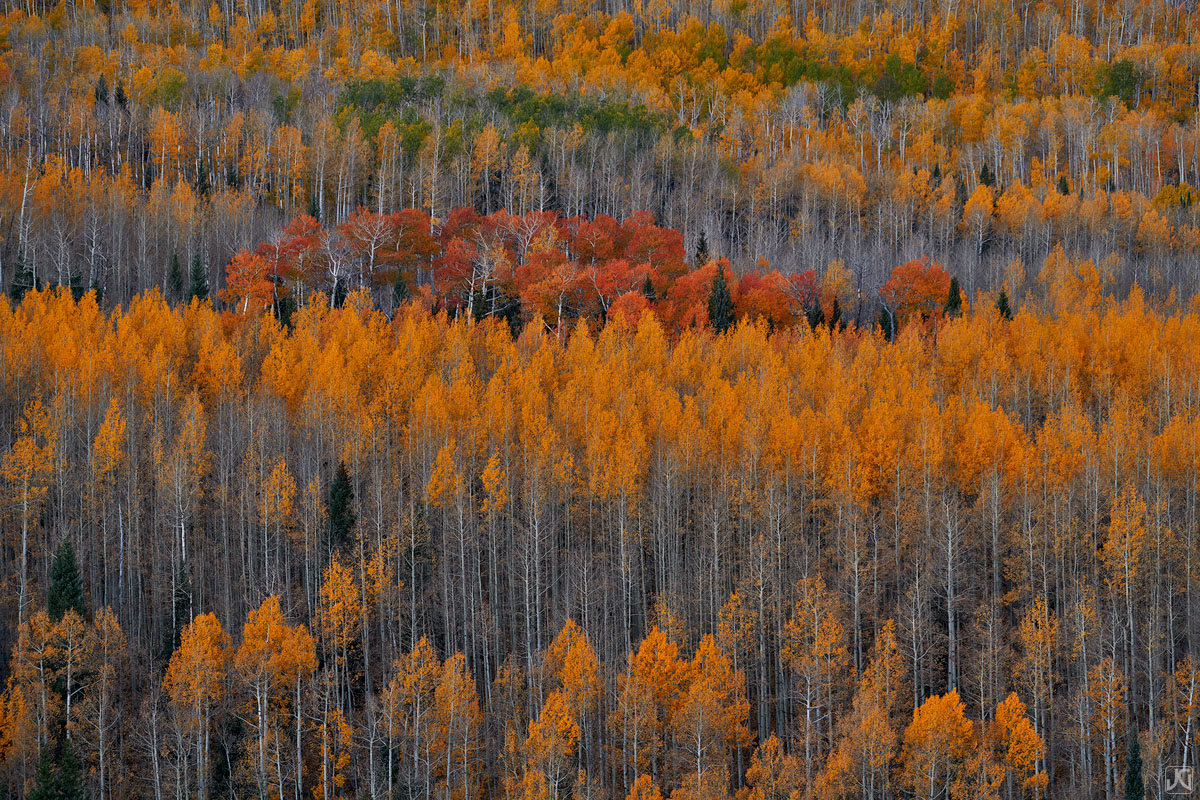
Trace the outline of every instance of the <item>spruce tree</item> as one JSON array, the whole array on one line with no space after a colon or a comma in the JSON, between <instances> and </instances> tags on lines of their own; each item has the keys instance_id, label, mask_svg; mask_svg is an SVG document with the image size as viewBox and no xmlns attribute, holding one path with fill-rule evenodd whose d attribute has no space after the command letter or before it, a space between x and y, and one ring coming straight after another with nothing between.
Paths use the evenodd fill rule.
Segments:
<instances>
[{"instance_id":1,"label":"spruce tree","mask_svg":"<svg viewBox=\"0 0 1200 800\"><path fill-rule=\"evenodd\" d=\"M962 292L957 277L952 276L947 299L944 308L946 316L951 317L956 317L960 315L962 310Z\"/></svg>"},{"instance_id":2,"label":"spruce tree","mask_svg":"<svg viewBox=\"0 0 1200 800\"><path fill-rule=\"evenodd\" d=\"M168 295L170 300L175 301L182 299L184 296L184 278L177 251L173 251L168 276Z\"/></svg>"},{"instance_id":3,"label":"spruce tree","mask_svg":"<svg viewBox=\"0 0 1200 800\"><path fill-rule=\"evenodd\" d=\"M711 326L719 333L723 333L731 327L734 321L734 312L732 299L725 278L723 265L719 265L717 274L712 283L708 300L708 315Z\"/></svg>"},{"instance_id":4,"label":"spruce tree","mask_svg":"<svg viewBox=\"0 0 1200 800\"><path fill-rule=\"evenodd\" d=\"M997 310L1005 320L1011 320L1013 315L1009 298L1005 290L1001 288L995 306Z\"/></svg>"},{"instance_id":5,"label":"spruce tree","mask_svg":"<svg viewBox=\"0 0 1200 800\"><path fill-rule=\"evenodd\" d=\"M207 168L205 164L201 163L197 166L196 192L200 197L205 198L209 195L210 188Z\"/></svg>"},{"instance_id":6,"label":"spruce tree","mask_svg":"<svg viewBox=\"0 0 1200 800\"><path fill-rule=\"evenodd\" d=\"M813 301L807 311L807 320L810 326L814 330L825 322L824 312L819 299Z\"/></svg>"},{"instance_id":7,"label":"spruce tree","mask_svg":"<svg viewBox=\"0 0 1200 800\"><path fill-rule=\"evenodd\" d=\"M353 508L354 493L352 484L344 462L339 462L329 493L329 506L330 540L333 547L339 547L349 542L351 533L356 521L356 517Z\"/></svg>"},{"instance_id":8,"label":"spruce tree","mask_svg":"<svg viewBox=\"0 0 1200 800\"><path fill-rule=\"evenodd\" d=\"M1062 195L1066 195L1070 193L1069 185L1065 175L1060 175L1057 182L1057 191Z\"/></svg>"},{"instance_id":9,"label":"spruce tree","mask_svg":"<svg viewBox=\"0 0 1200 800\"><path fill-rule=\"evenodd\" d=\"M1142 761L1140 753L1140 744L1135 730L1133 734L1131 744L1127 756L1124 796L1125 800L1145 800L1145 791L1142 773Z\"/></svg>"},{"instance_id":10,"label":"spruce tree","mask_svg":"<svg viewBox=\"0 0 1200 800\"><path fill-rule=\"evenodd\" d=\"M705 233L702 229L696 247L694 266L698 268L706 265L709 258L709 249Z\"/></svg>"},{"instance_id":11,"label":"spruce tree","mask_svg":"<svg viewBox=\"0 0 1200 800\"><path fill-rule=\"evenodd\" d=\"M109 89L105 75L102 72L97 82L94 92L96 104L101 105L107 105L109 100Z\"/></svg>"},{"instance_id":12,"label":"spruce tree","mask_svg":"<svg viewBox=\"0 0 1200 800\"><path fill-rule=\"evenodd\" d=\"M78 273L74 273L69 276L68 283L73 299L77 302L82 299L86 291L83 280L82 274Z\"/></svg>"},{"instance_id":13,"label":"spruce tree","mask_svg":"<svg viewBox=\"0 0 1200 800\"><path fill-rule=\"evenodd\" d=\"M398 308L411 298L411 291L406 280L402 276L398 275L393 286L392 297L393 308Z\"/></svg>"},{"instance_id":14,"label":"spruce tree","mask_svg":"<svg viewBox=\"0 0 1200 800\"><path fill-rule=\"evenodd\" d=\"M842 313L837 296L833 298L831 312L829 320L830 330L840 329L842 325Z\"/></svg>"},{"instance_id":15,"label":"spruce tree","mask_svg":"<svg viewBox=\"0 0 1200 800\"><path fill-rule=\"evenodd\" d=\"M14 303L20 303L26 293L31 290L37 288L37 280L35 274L23 261L18 261L9 288L9 295Z\"/></svg>"},{"instance_id":16,"label":"spruce tree","mask_svg":"<svg viewBox=\"0 0 1200 800\"><path fill-rule=\"evenodd\" d=\"M54 773L54 761L51 749L48 743L43 746L39 760L32 788L26 796L26 800L57 800L57 794L56 777Z\"/></svg>"},{"instance_id":17,"label":"spruce tree","mask_svg":"<svg viewBox=\"0 0 1200 800\"><path fill-rule=\"evenodd\" d=\"M56 622L60 621L67 611L73 609L82 618L86 618L87 612L81 577L78 567L75 550L69 539L64 538L58 547L51 566L47 604L47 610L52 620Z\"/></svg>"},{"instance_id":18,"label":"spruce tree","mask_svg":"<svg viewBox=\"0 0 1200 800\"><path fill-rule=\"evenodd\" d=\"M879 316L879 324L882 336L888 341L894 340L895 331L892 316L887 309L881 309Z\"/></svg>"},{"instance_id":19,"label":"spruce tree","mask_svg":"<svg viewBox=\"0 0 1200 800\"><path fill-rule=\"evenodd\" d=\"M982 166L979 175L979 184L990 187L994 185L995 181L994 177L986 162Z\"/></svg>"},{"instance_id":20,"label":"spruce tree","mask_svg":"<svg viewBox=\"0 0 1200 800\"><path fill-rule=\"evenodd\" d=\"M127 106L128 99L123 80L118 79L118 81L114 96L117 105L123 109Z\"/></svg>"},{"instance_id":21,"label":"spruce tree","mask_svg":"<svg viewBox=\"0 0 1200 800\"><path fill-rule=\"evenodd\" d=\"M207 273L202 263L200 253L198 252L194 254L190 271L188 293L186 299L189 303L193 297L202 301L208 298L209 291Z\"/></svg>"},{"instance_id":22,"label":"spruce tree","mask_svg":"<svg viewBox=\"0 0 1200 800\"><path fill-rule=\"evenodd\" d=\"M649 275L647 273L642 289L642 294L649 302L656 302L656 293L653 284Z\"/></svg>"},{"instance_id":23,"label":"spruce tree","mask_svg":"<svg viewBox=\"0 0 1200 800\"><path fill-rule=\"evenodd\" d=\"M57 768L56 785L56 800L83 800L84 796L83 778L78 759L69 738L62 745Z\"/></svg>"},{"instance_id":24,"label":"spruce tree","mask_svg":"<svg viewBox=\"0 0 1200 800\"><path fill-rule=\"evenodd\" d=\"M308 215L318 222L321 222L321 206L318 188L315 185L310 193L309 200Z\"/></svg>"}]
</instances>

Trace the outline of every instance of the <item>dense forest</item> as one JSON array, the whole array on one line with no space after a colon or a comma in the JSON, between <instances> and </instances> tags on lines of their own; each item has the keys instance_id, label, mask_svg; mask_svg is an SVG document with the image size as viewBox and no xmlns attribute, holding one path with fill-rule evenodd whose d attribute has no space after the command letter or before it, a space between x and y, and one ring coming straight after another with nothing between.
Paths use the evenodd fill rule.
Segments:
<instances>
[{"instance_id":1,"label":"dense forest","mask_svg":"<svg viewBox=\"0 0 1200 800\"><path fill-rule=\"evenodd\" d=\"M651 307L568 329L430 312L417 298L383 314L364 288L351 291L339 308L313 293L282 324L266 305L218 313L207 300L170 305L154 291L110 312L64 287L0 306L0 419L11 436L0 463L4 494L4 642L10 654L0 731L3 777L10 796L49 797L676 798L1119 797L1127 778L1159 797L1173 765L1194 764L1200 736L1196 507L1200 482L1200 313L1182 301L1112 300L1096 264L1055 252L1037 278L1043 301L1014 311L987 295L908 312L889 341L882 328L801 320L785 328L740 313L715 275L697 323L672 328ZM895 270L934 283L946 274L922 262Z\"/></svg>"},{"instance_id":2,"label":"dense forest","mask_svg":"<svg viewBox=\"0 0 1200 800\"><path fill-rule=\"evenodd\" d=\"M1019 800L1165 797L1200 756L1200 13L1175 0L852 1L400 0L6 0L0 7L0 603L0 795L5 800Z\"/></svg>"},{"instance_id":3,"label":"dense forest","mask_svg":"<svg viewBox=\"0 0 1200 800\"><path fill-rule=\"evenodd\" d=\"M1056 245L1106 264L1125 287L1195 292L1200 233L1194 186L1200 184L1196 15L1189 4L1158 0L894 2L587 2L432 0L171 3L7 0L0 27L0 285L96 287L107 301L125 303L150 286L166 287L173 260L198 263L216 290L233 255L268 239L301 214L334 228L362 207L381 215L417 208L439 227L455 208L627 219L642 211L681 235L690 254L703 236L711 251L741 269L819 270L839 258L864 294L873 298L894 265L925 256L954 267L966 291L1025 288Z\"/></svg>"}]
</instances>

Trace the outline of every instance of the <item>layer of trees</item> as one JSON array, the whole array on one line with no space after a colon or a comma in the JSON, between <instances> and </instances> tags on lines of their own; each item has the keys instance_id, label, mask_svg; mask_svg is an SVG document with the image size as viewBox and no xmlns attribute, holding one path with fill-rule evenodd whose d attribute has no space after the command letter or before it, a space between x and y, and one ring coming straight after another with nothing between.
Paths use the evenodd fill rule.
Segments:
<instances>
[{"instance_id":1,"label":"layer of trees","mask_svg":"<svg viewBox=\"0 0 1200 800\"><path fill-rule=\"evenodd\" d=\"M306 3L52 4L22 0L5 6L0 29L0 285L97 287L110 302L124 303L148 287L168 288L173 263L198 263L215 292L232 257L305 214L337 227L363 206L381 215L419 208L440 225L456 207L623 218L647 211L694 250L701 236L739 271L767 266L788 275L841 259L868 296L886 280L889 265L924 256L956 265L966 290L995 289L1013 273L1033 269L1058 245L1099 263L1109 256L1124 285L1195 290L1200 162L1196 120L1196 15L1190 5L1158 0L1146 3L918 4L653 3L645 8L606 3Z\"/></svg>"},{"instance_id":2,"label":"layer of trees","mask_svg":"<svg viewBox=\"0 0 1200 800\"><path fill-rule=\"evenodd\" d=\"M1058 250L1040 265L1038 300L962 293L941 268L920 261L897 269L880 294L895 340L866 325L773 324L748 312L735 280L712 275L692 325L672 326L660 310L514 327L502 319L429 312L420 298L377 311L367 287L350 286L339 308L310 288L283 325L265 302L219 313L205 300L171 306L153 292L106 312L91 293L27 291L19 305L0 304L0 486L3 492L1 642L8 655L0 728L0 774L10 796L124 797L727 797L1118 797L1129 773L1157 796L1174 764L1196 764L1200 719L1196 589L1200 318L1189 303L1110 298L1111 272Z\"/></svg>"}]
</instances>

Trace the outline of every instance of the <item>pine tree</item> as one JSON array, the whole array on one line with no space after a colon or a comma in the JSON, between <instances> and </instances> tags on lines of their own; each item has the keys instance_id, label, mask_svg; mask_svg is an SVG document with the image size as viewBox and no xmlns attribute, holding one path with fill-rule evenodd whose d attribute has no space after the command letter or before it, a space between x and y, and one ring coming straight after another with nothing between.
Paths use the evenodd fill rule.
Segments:
<instances>
[{"instance_id":1,"label":"pine tree","mask_svg":"<svg viewBox=\"0 0 1200 800\"><path fill-rule=\"evenodd\" d=\"M986 162L982 166L979 175L979 183L985 186L992 187L995 182L994 176Z\"/></svg>"},{"instance_id":2,"label":"pine tree","mask_svg":"<svg viewBox=\"0 0 1200 800\"><path fill-rule=\"evenodd\" d=\"M642 295L649 301L653 303L657 299L654 287L649 275L647 275L642 288Z\"/></svg>"},{"instance_id":3,"label":"pine tree","mask_svg":"<svg viewBox=\"0 0 1200 800\"><path fill-rule=\"evenodd\" d=\"M54 770L54 762L51 746L47 743L42 748L34 781L33 786L26 796L26 800L56 800L58 795Z\"/></svg>"},{"instance_id":4,"label":"pine tree","mask_svg":"<svg viewBox=\"0 0 1200 800\"><path fill-rule=\"evenodd\" d=\"M173 252L168 277L168 292L170 300L178 300L184 297L184 279L177 251Z\"/></svg>"},{"instance_id":5,"label":"pine tree","mask_svg":"<svg viewBox=\"0 0 1200 800\"><path fill-rule=\"evenodd\" d=\"M709 257L709 249L705 232L702 230L698 239L695 256L695 266L698 268L707 264Z\"/></svg>"},{"instance_id":6,"label":"pine tree","mask_svg":"<svg viewBox=\"0 0 1200 800\"><path fill-rule=\"evenodd\" d=\"M79 763L70 740L68 739L63 744L61 749L57 768L56 785L56 800L83 800L84 794L83 779Z\"/></svg>"},{"instance_id":7,"label":"pine tree","mask_svg":"<svg viewBox=\"0 0 1200 800\"><path fill-rule=\"evenodd\" d=\"M834 297L832 304L830 317L829 320L830 329L832 330L839 329L844 326L842 320L842 313L839 302L837 297Z\"/></svg>"},{"instance_id":8,"label":"pine tree","mask_svg":"<svg viewBox=\"0 0 1200 800\"><path fill-rule=\"evenodd\" d=\"M1005 290L1001 289L996 302L995 307L1004 319L1011 320L1013 315L1009 298Z\"/></svg>"},{"instance_id":9,"label":"pine tree","mask_svg":"<svg viewBox=\"0 0 1200 800\"><path fill-rule=\"evenodd\" d=\"M109 89L105 75L101 73L96 85L94 92L95 101L97 105L107 105L109 100Z\"/></svg>"},{"instance_id":10,"label":"pine tree","mask_svg":"<svg viewBox=\"0 0 1200 800\"><path fill-rule=\"evenodd\" d=\"M329 492L329 506L330 540L333 547L340 547L349 541L350 535L356 521L356 517L353 508L354 493L350 478L344 462L339 462L337 470Z\"/></svg>"},{"instance_id":11,"label":"pine tree","mask_svg":"<svg viewBox=\"0 0 1200 800\"><path fill-rule=\"evenodd\" d=\"M321 222L321 206L318 187L314 186L312 191L310 192L309 201L308 215L318 222Z\"/></svg>"},{"instance_id":12,"label":"pine tree","mask_svg":"<svg viewBox=\"0 0 1200 800\"><path fill-rule=\"evenodd\" d=\"M891 314L885 309L881 309L879 316L879 324L882 336L888 341L892 341L894 338L895 330Z\"/></svg>"},{"instance_id":13,"label":"pine tree","mask_svg":"<svg viewBox=\"0 0 1200 800\"><path fill-rule=\"evenodd\" d=\"M1128 752L1125 779L1125 789L1124 796L1125 800L1145 800L1145 791L1142 773L1142 761L1140 753L1140 743L1135 731L1133 735L1130 747Z\"/></svg>"},{"instance_id":14,"label":"pine tree","mask_svg":"<svg viewBox=\"0 0 1200 800\"><path fill-rule=\"evenodd\" d=\"M398 308L411 298L411 291L406 280L401 276L397 276L396 280L393 286L392 298L393 308Z\"/></svg>"},{"instance_id":15,"label":"pine tree","mask_svg":"<svg viewBox=\"0 0 1200 800\"><path fill-rule=\"evenodd\" d=\"M962 310L962 292L957 277L951 276L950 285L947 299L944 307L944 311L947 317L956 317L960 315Z\"/></svg>"},{"instance_id":16,"label":"pine tree","mask_svg":"<svg viewBox=\"0 0 1200 800\"><path fill-rule=\"evenodd\" d=\"M203 163L197 165L196 192L200 197L204 198L208 197L210 189L207 166Z\"/></svg>"},{"instance_id":17,"label":"pine tree","mask_svg":"<svg viewBox=\"0 0 1200 800\"><path fill-rule=\"evenodd\" d=\"M807 313L807 319L810 326L814 330L825 322L823 309L819 300L815 300L809 307Z\"/></svg>"},{"instance_id":18,"label":"pine tree","mask_svg":"<svg viewBox=\"0 0 1200 800\"><path fill-rule=\"evenodd\" d=\"M56 622L60 621L68 610L75 610L81 618L86 619L87 611L75 550L69 539L63 539L56 551L51 569L47 605L47 610L52 620Z\"/></svg>"},{"instance_id":19,"label":"pine tree","mask_svg":"<svg viewBox=\"0 0 1200 800\"><path fill-rule=\"evenodd\" d=\"M20 303L26 293L30 290L37 288L37 280L33 271L23 261L19 261L14 271L9 288L9 295L14 303Z\"/></svg>"},{"instance_id":20,"label":"pine tree","mask_svg":"<svg viewBox=\"0 0 1200 800\"><path fill-rule=\"evenodd\" d=\"M1062 195L1066 195L1070 193L1069 185L1065 175L1060 175L1057 182L1057 191Z\"/></svg>"},{"instance_id":21,"label":"pine tree","mask_svg":"<svg viewBox=\"0 0 1200 800\"><path fill-rule=\"evenodd\" d=\"M114 96L117 105L123 109L127 106L128 99L125 87L123 81L119 79L117 85Z\"/></svg>"},{"instance_id":22,"label":"pine tree","mask_svg":"<svg viewBox=\"0 0 1200 800\"><path fill-rule=\"evenodd\" d=\"M200 253L198 252L194 254L190 271L188 293L186 299L189 303L193 297L202 301L208 298L209 291L207 273L202 263Z\"/></svg>"},{"instance_id":23,"label":"pine tree","mask_svg":"<svg viewBox=\"0 0 1200 800\"><path fill-rule=\"evenodd\" d=\"M708 302L708 315L711 326L719 333L723 333L731 327L734 321L734 312L732 299L724 275L724 267L720 266L711 286Z\"/></svg>"}]
</instances>

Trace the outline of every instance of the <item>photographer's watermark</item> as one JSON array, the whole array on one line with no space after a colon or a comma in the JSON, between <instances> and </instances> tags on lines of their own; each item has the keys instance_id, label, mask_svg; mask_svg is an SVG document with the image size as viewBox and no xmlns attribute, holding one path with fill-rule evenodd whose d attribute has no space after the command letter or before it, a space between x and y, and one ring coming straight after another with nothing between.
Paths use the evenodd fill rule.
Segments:
<instances>
[{"instance_id":1,"label":"photographer's watermark","mask_svg":"<svg viewBox=\"0 0 1200 800\"><path fill-rule=\"evenodd\" d=\"M1168 767L1165 790L1168 794L1177 795L1191 794L1195 786L1195 774L1192 768L1188 766L1178 766L1174 767Z\"/></svg>"}]
</instances>

